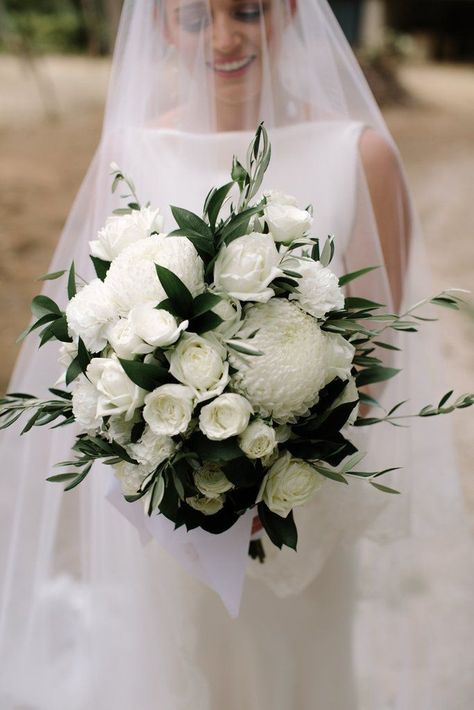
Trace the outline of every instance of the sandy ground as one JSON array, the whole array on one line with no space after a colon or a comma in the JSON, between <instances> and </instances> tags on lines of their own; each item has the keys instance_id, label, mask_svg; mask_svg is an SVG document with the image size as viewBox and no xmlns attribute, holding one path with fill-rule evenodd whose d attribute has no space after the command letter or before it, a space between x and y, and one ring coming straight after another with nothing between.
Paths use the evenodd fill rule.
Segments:
<instances>
[{"instance_id":1,"label":"sandy ground","mask_svg":"<svg viewBox=\"0 0 474 710\"><path fill-rule=\"evenodd\" d=\"M33 279L45 272L63 223L98 140L109 67L108 61L69 57L45 59L40 68L43 81L40 91L31 69L14 58L0 57L0 345L1 353L0 390L4 390L17 352L14 340L29 320L29 301L39 288ZM448 287L474 288L474 241L472 193L474 182L474 69L470 67L424 65L404 67L401 78L417 99L416 106L408 108L390 108L385 117L401 149L423 224L436 290ZM443 348L447 364L447 380L459 391L472 391L474 387L474 320L472 314L443 318ZM455 416L454 426L465 490L474 521L474 417L470 409ZM53 87L55 92L49 107L57 113L56 119L46 119L44 97L51 97Z\"/></svg>"}]
</instances>

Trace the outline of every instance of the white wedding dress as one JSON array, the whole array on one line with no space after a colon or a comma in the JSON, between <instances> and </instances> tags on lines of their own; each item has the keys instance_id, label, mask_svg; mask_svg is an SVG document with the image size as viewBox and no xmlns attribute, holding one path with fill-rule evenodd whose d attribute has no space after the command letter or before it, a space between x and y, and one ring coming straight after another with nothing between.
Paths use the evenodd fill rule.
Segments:
<instances>
[{"instance_id":1,"label":"white wedding dress","mask_svg":"<svg viewBox=\"0 0 474 710\"><path fill-rule=\"evenodd\" d=\"M15 430L1 433L2 493L0 500L0 710L358 710L466 710L472 705L473 555L446 422L429 419L402 430L380 425L361 430L359 446L368 452L365 470L404 466L389 479L403 494L390 497L354 479L347 487L329 481L311 503L296 511L299 539L298 552L275 549L265 537L266 563L249 560L239 618L231 619L218 595L183 569L170 552L153 539L145 545L136 528L107 499L111 473L99 465L83 484L68 494L44 480L55 463L69 458L73 433L67 429L31 431L19 441ZM359 151L361 132L369 125L390 140L366 86L324 0L306 0L298 5L299 24L284 26L289 36L284 68L286 91L270 100L274 77L267 80L263 110L272 143L272 159L263 187L293 194L300 205L314 204L314 235L335 234L336 252L333 268L339 273L384 262ZM163 209L167 231L174 227L169 204L200 212L208 189L228 182L233 153L244 159L253 131L187 131L156 128L157 100L179 89L192 106L202 87L199 78L189 84L189 67L171 81L160 51L155 2L126 2L102 141L73 209L50 270L66 268L74 257L77 273L88 280L92 275L87 244L121 200L110 193L109 164L113 160L134 179L140 200ZM413 336L392 359L405 370L381 392L386 405L410 398L411 412L437 398L429 375L439 373L437 356L427 336ZM20 356L10 389L43 395L59 374L51 347L37 352L33 336ZM416 220L412 214L410 260L405 280L405 301L429 295ZM391 304L384 268L358 281L358 293L382 303ZM64 283L48 282L47 292L64 304ZM293 97L283 113L285 121L276 120L289 91ZM200 550L190 544L188 552L198 565ZM305 118L296 114L303 91Z\"/></svg>"}]
</instances>

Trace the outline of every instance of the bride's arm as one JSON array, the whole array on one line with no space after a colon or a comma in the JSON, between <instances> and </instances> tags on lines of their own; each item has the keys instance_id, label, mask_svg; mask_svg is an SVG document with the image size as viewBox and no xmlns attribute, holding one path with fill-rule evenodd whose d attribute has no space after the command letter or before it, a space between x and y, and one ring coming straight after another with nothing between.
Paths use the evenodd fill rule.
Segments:
<instances>
[{"instance_id":1,"label":"bride's arm","mask_svg":"<svg viewBox=\"0 0 474 710\"><path fill-rule=\"evenodd\" d=\"M360 140L360 152L382 250L393 301L393 307L397 312L402 301L404 276L406 268L410 234L410 218L409 203L405 183L397 156L388 142L371 128L364 130ZM355 242L357 242L364 235L355 235Z\"/></svg>"}]
</instances>

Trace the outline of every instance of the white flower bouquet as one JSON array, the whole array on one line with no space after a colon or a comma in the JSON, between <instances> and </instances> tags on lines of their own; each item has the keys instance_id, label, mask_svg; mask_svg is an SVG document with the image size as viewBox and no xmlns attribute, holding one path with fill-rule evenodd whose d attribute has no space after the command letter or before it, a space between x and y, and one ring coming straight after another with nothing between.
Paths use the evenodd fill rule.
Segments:
<instances>
[{"instance_id":1,"label":"white flower bouquet","mask_svg":"<svg viewBox=\"0 0 474 710\"><path fill-rule=\"evenodd\" d=\"M71 470L47 478L52 482L65 482L69 491L86 479L98 458L112 467L126 502L143 505L145 516L160 514L188 530L199 527L216 535L228 529L250 509L254 509L273 544L297 548L297 532L292 510L315 496L327 479L346 484L350 475L387 493L397 492L379 482L385 471L366 472L355 469L363 458L351 439L350 428L398 419L394 409L382 417L360 415L358 406L375 404L365 387L394 377L399 370L385 366L376 353L395 348L380 338L382 330L416 330L411 310L402 316L384 313L381 305L363 298L345 297L341 288L373 267L338 278L329 268L335 247L330 236L323 247L311 234L312 209L300 209L293 197L270 191L257 198L271 154L267 133L261 125L249 149L246 168L234 157L230 182L207 195L202 217L180 208L171 208L179 229L165 235L160 210L140 206L133 183L113 164L113 190L123 181L129 186L131 202L108 219L90 248L97 278L78 290L74 264L68 274L68 304L65 311L45 295L36 296L31 307L36 320L23 335L40 329L41 345L54 338L62 343L60 354L66 389L50 388L55 399L43 400L21 393L6 395L0 402L3 427L11 426L24 412L31 413L22 432L57 421L56 427L76 423L80 429L73 448L77 457L63 464ZM427 406L417 415L432 416L472 405L474 397L466 394L449 404L445 395L437 407ZM427 301L457 309L460 299L449 291ZM250 543L250 554L264 558L260 540ZM239 195L235 204L229 204L232 190ZM60 278L64 271L43 278Z\"/></svg>"}]
</instances>

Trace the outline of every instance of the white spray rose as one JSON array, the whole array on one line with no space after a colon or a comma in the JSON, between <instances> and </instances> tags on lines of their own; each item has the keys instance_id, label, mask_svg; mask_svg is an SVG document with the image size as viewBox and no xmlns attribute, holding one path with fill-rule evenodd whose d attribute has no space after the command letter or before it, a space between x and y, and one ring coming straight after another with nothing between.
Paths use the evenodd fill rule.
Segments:
<instances>
[{"instance_id":1,"label":"white spray rose","mask_svg":"<svg viewBox=\"0 0 474 710\"><path fill-rule=\"evenodd\" d=\"M215 262L214 271L214 279L216 288L241 301L247 301L266 302L274 295L274 291L268 286L272 281L283 274L282 270L279 268L280 256L271 235L254 232L236 239L227 246L222 247Z\"/></svg>"},{"instance_id":2,"label":"white spray rose","mask_svg":"<svg viewBox=\"0 0 474 710\"><path fill-rule=\"evenodd\" d=\"M102 421L97 411L99 394L95 386L84 376L80 375L74 382L74 388L72 394L72 410L76 421L82 429L88 433L94 433L100 428Z\"/></svg>"},{"instance_id":3,"label":"white spray rose","mask_svg":"<svg viewBox=\"0 0 474 710\"><path fill-rule=\"evenodd\" d=\"M159 387L145 397L145 406L143 412L143 417L155 434L173 436L185 432L188 427L192 417L194 396L193 392L188 386L177 384L166 384Z\"/></svg>"},{"instance_id":4,"label":"white spray rose","mask_svg":"<svg viewBox=\"0 0 474 710\"><path fill-rule=\"evenodd\" d=\"M138 241L124 249L112 263L106 276L105 283L112 293L122 315L127 315L134 306L150 302L156 305L166 298L166 294L157 275L155 264L166 267L178 276L195 297L204 290L204 266L192 243L184 237L168 237L164 235L153 235Z\"/></svg>"},{"instance_id":5,"label":"white spray rose","mask_svg":"<svg viewBox=\"0 0 474 710\"><path fill-rule=\"evenodd\" d=\"M131 420L137 408L143 405L146 392L131 381L126 374L117 358L95 358L91 360L86 372L88 378L95 386L99 394L98 398L97 411L97 416L117 416L123 413L125 420Z\"/></svg>"},{"instance_id":6,"label":"white spray rose","mask_svg":"<svg viewBox=\"0 0 474 710\"><path fill-rule=\"evenodd\" d=\"M184 333L176 348L166 353L170 364L170 372L177 380L191 388L198 402L205 401L222 393L229 380L228 363L224 361L226 351L218 343L194 334Z\"/></svg>"},{"instance_id":7,"label":"white spray rose","mask_svg":"<svg viewBox=\"0 0 474 710\"><path fill-rule=\"evenodd\" d=\"M221 395L202 408L199 417L199 427L206 437L212 440L222 440L240 434L247 428L253 409L249 402L242 395L231 393L227 393Z\"/></svg>"},{"instance_id":8,"label":"white spray rose","mask_svg":"<svg viewBox=\"0 0 474 710\"><path fill-rule=\"evenodd\" d=\"M214 498L209 498L202 496L193 496L186 498L186 501L192 508L206 515L212 515L218 512L223 508L224 502L223 497L221 496Z\"/></svg>"},{"instance_id":9,"label":"white spray rose","mask_svg":"<svg viewBox=\"0 0 474 710\"><path fill-rule=\"evenodd\" d=\"M117 321L109 326L106 331L106 335L110 345L114 351L120 358L127 359L131 359L138 354L147 354L154 350L152 346L142 340L134 331L130 317L126 318L121 318Z\"/></svg>"},{"instance_id":10,"label":"white spray rose","mask_svg":"<svg viewBox=\"0 0 474 710\"><path fill-rule=\"evenodd\" d=\"M295 198L275 191L264 192L267 199L267 204L264 210L264 215L271 234L276 242L291 242L302 237L310 230L313 220L313 218L307 210L302 210L297 207Z\"/></svg>"},{"instance_id":11,"label":"white spray rose","mask_svg":"<svg viewBox=\"0 0 474 710\"><path fill-rule=\"evenodd\" d=\"M272 466L263 480L256 502L263 500L270 510L282 517L286 517L294 507L304 504L320 489L325 479L313 469L311 465L304 460L293 458L289 452L285 452Z\"/></svg>"},{"instance_id":12,"label":"white spray rose","mask_svg":"<svg viewBox=\"0 0 474 710\"><path fill-rule=\"evenodd\" d=\"M149 207L145 207L138 210L132 210L130 214L120 215L113 215L108 218L105 225L98 233L98 239L89 243L91 254L105 261L112 261L128 246L141 239L148 237L154 232L158 233L162 231L164 222L159 209L154 210Z\"/></svg>"},{"instance_id":13,"label":"white spray rose","mask_svg":"<svg viewBox=\"0 0 474 710\"><path fill-rule=\"evenodd\" d=\"M240 447L249 459L261 459L271 454L274 450L277 444L275 430L270 426L266 424L261 420L257 419L251 423L241 435L239 441Z\"/></svg>"},{"instance_id":14,"label":"white spray rose","mask_svg":"<svg viewBox=\"0 0 474 710\"><path fill-rule=\"evenodd\" d=\"M214 499L222 497L220 496L233 488L233 484L228 480L219 465L212 463L206 463L203 467L196 472L194 476L194 482L201 494L208 498Z\"/></svg>"},{"instance_id":15,"label":"white spray rose","mask_svg":"<svg viewBox=\"0 0 474 710\"><path fill-rule=\"evenodd\" d=\"M316 318L323 318L329 311L342 309L344 305L344 295L339 286L338 278L329 268L325 267L318 261L300 259L294 268L303 277L298 282L297 291L289 295L290 300L297 300L302 309Z\"/></svg>"},{"instance_id":16,"label":"white spray rose","mask_svg":"<svg viewBox=\"0 0 474 710\"><path fill-rule=\"evenodd\" d=\"M89 351L95 353L99 352L107 345L107 330L110 324L118 318L118 310L112 294L106 285L100 279L95 279L88 284L73 297L66 308L66 315L69 333L75 341L80 337Z\"/></svg>"},{"instance_id":17,"label":"white spray rose","mask_svg":"<svg viewBox=\"0 0 474 710\"><path fill-rule=\"evenodd\" d=\"M351 372L355 350L354 346L346 340L342 335L334 333L324 333L325 338L330 354L328 360L328 364L325 375L325 381L324 386L328 384L336 377L345 380L349 379Z\"/></svg>"},{"instance_id":18,"label":"white spray rose","mask_svg":"<svg viewBox=\"0 0 474 710\"><path fill-rule=\"evenodd\" d=\"M187 319L178 325L175 317L170 313L163 309L157 309L155 303L146 303L134 307L130 313L130 320L134 333L147 343L154 348L159 347L166 347L176 342L183 331L187 328L188 324Z\"/></svg>"},{"instance_id":19,"label":"white spray rose","mask_svg":"<svg viewBox=\"0 0 474 710\"><path fill-rule=\"evenodd\" d=\"M156 469L157 466L172 455L175 449L175 444L170 436L157 435L152 431L150 427L146 427L139 441L129 447L131 456L147 469L149 473Z\"/></svg>"},{"instance_id":20,"label":"white spray rose","mask_svg":"<svg viewBox=\"0 0 474 710\"><path fill-rule=\"evenodd\" d=\"M222 323L213 330L213 333L223 338L232 338L240 327L242 315L242 308L240 301L222 296L222 300L213 307L212 311L222 318Z\"/></svg>"}]
</instances>

